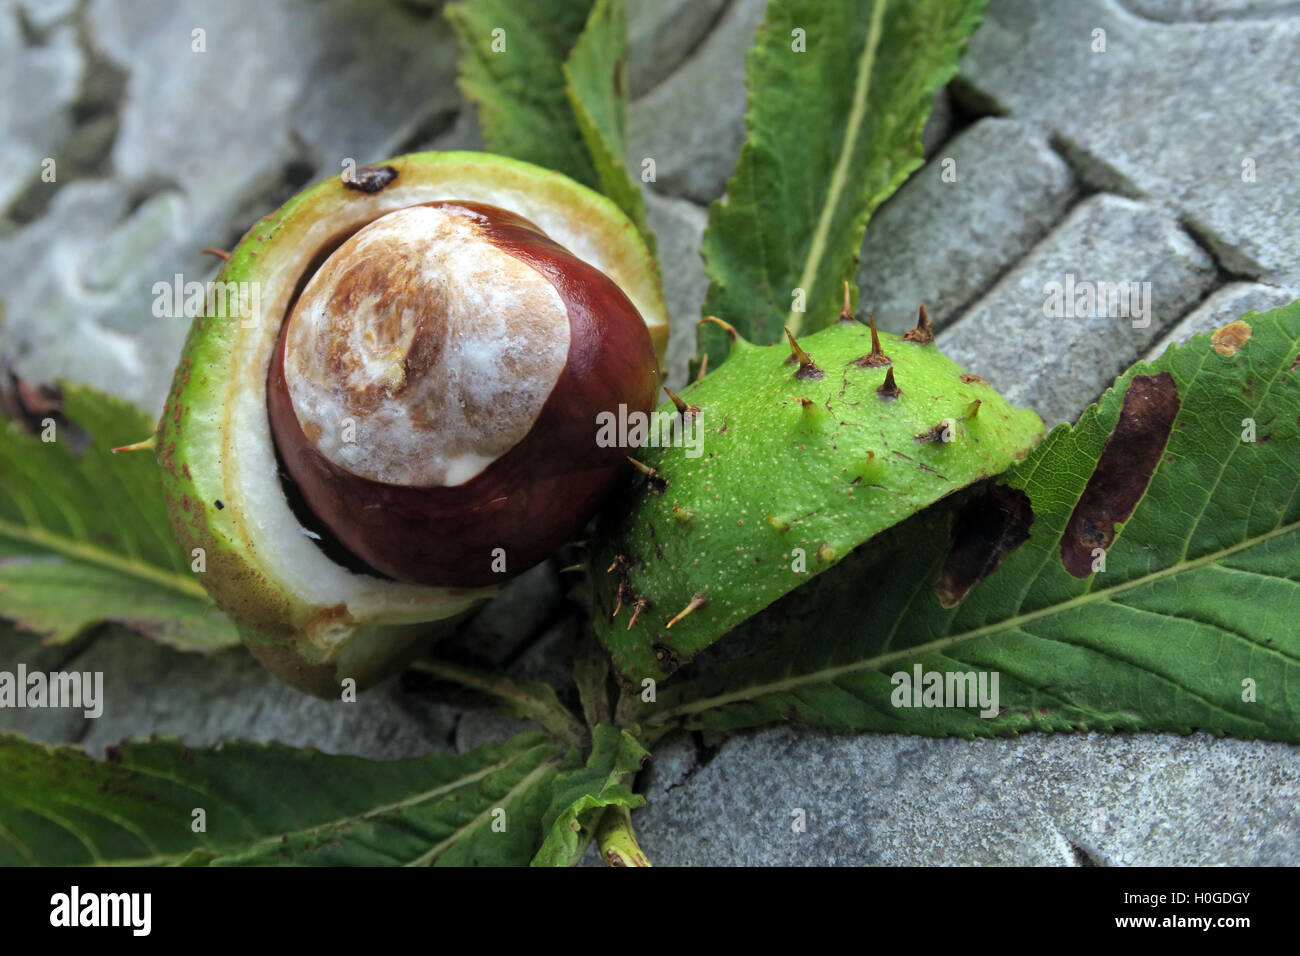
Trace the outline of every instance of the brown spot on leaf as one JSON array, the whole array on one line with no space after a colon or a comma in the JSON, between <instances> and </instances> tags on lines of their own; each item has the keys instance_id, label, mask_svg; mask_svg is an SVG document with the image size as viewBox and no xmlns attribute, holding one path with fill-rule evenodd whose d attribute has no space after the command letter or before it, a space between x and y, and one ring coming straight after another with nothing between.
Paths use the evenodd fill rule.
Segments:
<instances>
[{"instance_id":1,"label":"brown spot on leaf","mask_svg":"<svg viewBox=\"0 0 1300 956\"><path fill-rule=\"evenodd\" d=\"M30 435L41 436L51 420L54 424L56 440L68 448L79 458L91 444L91 435L64 415L62 392L56 385L31 383L21 378L6 365L0 373L0 414L18 424Z\"/></svg>"},{"instance_id":2,"label":"brown spot on leaf","mask_svg":"<svg viewBox=\"0 0 1300 956\"><path fill-rule=\"evenodd\" d=\"M971 374L963 374L960 379L963 384L971 384L976 383L983 384L987 384L982 378L977 375Z\"/></svg>"},{"instance_id":3,"label":"brown spot on leaf","mask_svg":"<svg viewBox=\"0 0 1300 956\"><path fill-rule=\"evenodd\" d=\"M1103 447L1099 460L1070 518L1061 541L1062 561L1067 571L1077 578L1087 577L1092 571L1095 548L1107 549L1113 541L1115 525L1128 519L1143 494L1162 456L1181 404L1176 384L1168 371L1154 375L1139 375L1134 377L1125 393L1118 421Z\"/></svg>"},{"instance_id":4,"label":"brown spot on leaf","mask_svg":"<svg viewBox=\"0 0 1300 956\"><path fill-rule=\"evenodd\" d=\"M1244 321L1238 320L1214 331L1211 339L1214 350L1225 357L1230 357L1238 351L1252 335L1251 327Z\"/></svg>"},{"instance_id":5,"label":"brown spot on leaf","mask_svg":"<svg viewBox=\"0 0 1300 956\"><path fill-rule=\"evenodd\" d=\"M7 382L0 386L0 408L6 417L18 423L31 434L39 434L42 429L43 418L61 416L63 411L62 394L56 386L32 383L20 378L10 369L6 369Z\"/></svg>"},{"instance_id":6,"label":"brown spot on leaf","mask_svg":"<svg viewBox=\"0 0 1300 956\"><path fill-rule=\"evenodd\" d=\"M936 586L937 595L943 607L952 607L961 601L973 586L994 572L1006 557L1027 541L1034 516L1029 498L1023 491L995 484L985 493L969 501L958 511L953 524L952 543Z\"/></svg>"},{"instance_id":7,"label":"brown spot on leaf","mask_svg":"<svg viewBox=\"0 0 1300 956\"><path fill-rule=\"evenodd\" d=\"M365 166L357 168L353 176L344 178L343 184L346 188L368 194L375 194L392 184L398 177L398 171L392 166L384 165L382 166Z\"/></svg>"}]
</instances>

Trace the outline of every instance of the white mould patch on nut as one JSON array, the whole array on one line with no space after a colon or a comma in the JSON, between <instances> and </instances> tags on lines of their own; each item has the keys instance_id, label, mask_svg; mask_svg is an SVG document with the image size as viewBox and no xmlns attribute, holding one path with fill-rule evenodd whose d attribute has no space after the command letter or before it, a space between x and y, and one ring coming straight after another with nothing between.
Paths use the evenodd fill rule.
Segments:
<instances>
[{"instance_id":1,"label":"white mould patch on nut","mask_svg":"<svg viewBox=\"0 0 1300 956\"><path fill-rule=\"evenodd\" d=\"M540 272L491 243L468 214L454 206L414 206L383 215L344 242L312 277L288 319L284 376L300 428L329 461L355 475L388 484L417 487L455 486L470 480L527 436L565 366L571 339L566 308L556 288Z\"/></svg>"}]
</instances>

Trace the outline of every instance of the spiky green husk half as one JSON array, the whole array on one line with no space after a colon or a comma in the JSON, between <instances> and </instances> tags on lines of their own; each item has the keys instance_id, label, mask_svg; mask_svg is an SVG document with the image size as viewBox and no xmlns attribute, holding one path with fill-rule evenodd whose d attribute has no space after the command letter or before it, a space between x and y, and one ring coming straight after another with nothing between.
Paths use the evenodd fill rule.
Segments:
<instances>
[{"instance_id":1,"label":"spiky green husk half","mask_svg":"<svg viewBox=\"0 0 1300 956\"><path fill-rule=\"evenodd\" d=\"M300 527L282 487L266 408L266 378L276 337L297 290L328 253L362 227L385 213L414 204L446 199L490 203L525 216L569 250L609 275L629 296L646 321L661 361L668 330L657 267L635 227L610 201L562 175L488 153L415 153L387 161L390 170L366 183L378 189L348 188L339 176L314 185L254 225L231 254L215 283L245 283L250 305L254 286L261 306L256 315L205 312L192 324L159 425L156 451L174 531L187 554L201 548L206 569L197 576L219 606L236 620L250 649L277 675L308 692L335 697L345 677L364 687L402 657L430 621L453 619L494 591L414 586L353 572L332 561Z\"/></svg>"},{"instance_id":2,"label":"spiky green husk half","mask_svg":"<svg viewBox=\"0 0 1300 956\"><path fill-rule=\"evenodd\" d=\"M725 364L682 392L681 400L699 408L700 455L688 456L685 430L681 447L645 447L633 453L642 466L624 497L609 507L591 564L596 629L625 680L661 679L744 620L833 564L862 542L957 489L1002 470L1038 443L1044 426L1034 411L1014 409L993 389L940 353L933 343L880 334L885 359L858 361L872 352L871 330L861 324L842 322L798 341L817 371L799 365L787 343L758 347L737 339ZM671 401L658 409L663 415L675 411ZM891 370L897 395L885 384Z\"/></svg>"}]
</instances>

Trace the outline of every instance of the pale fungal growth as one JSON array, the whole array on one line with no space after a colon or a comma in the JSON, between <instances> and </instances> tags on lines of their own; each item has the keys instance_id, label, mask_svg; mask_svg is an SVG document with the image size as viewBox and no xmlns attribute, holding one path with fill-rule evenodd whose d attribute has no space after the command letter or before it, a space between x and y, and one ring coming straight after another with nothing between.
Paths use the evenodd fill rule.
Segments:
<instances>
[{"instance_id":1,"label":"pale fungal growth","mask_svg":"<svg viewBox=\"0 0 1300 956\"><path fill-rule=\"evenodd\" d=\"M493 244L480 227L481 216L462 206L440 203L402 209L379 218L345 242L310 280L286 323L285 375L298 424L326 459L356 476L405 486L458 486L476 476L527 436L565 366L570 344L569 316L557 290L538 269ZM350 419L355 423L355 436L339 425Z\"/></svg>"}]
</instances>

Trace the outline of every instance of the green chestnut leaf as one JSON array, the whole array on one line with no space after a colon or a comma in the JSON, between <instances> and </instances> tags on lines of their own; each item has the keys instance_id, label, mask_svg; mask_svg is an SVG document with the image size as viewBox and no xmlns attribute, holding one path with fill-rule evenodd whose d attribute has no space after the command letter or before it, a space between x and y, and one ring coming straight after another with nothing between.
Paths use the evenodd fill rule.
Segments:
<instances>
[{"instance_id":1,"label":"green chestnut leaf","mask_svg":"<svg viewBox=\"0 0 1300 956\"><path fill-rule=\"evenodd\" d=\"M226 865L410 866L527 865L543 835L542 825L559 773L580 766L578 751L540 733L529 733L461 755L431 754L414 759L377 761L273 744L228 742L218 748L189 748L172 739L127 742L110 750L108 761L96 760L74 747L45 745L0 733L0 762L6 783L0 795L0 865Z\"/></svg>"},{"instance_id":2,"label":"green chestnut leaf","mask_svg":"<svg viewBox=\"0 0 1300 956\"><path fill-rule=\"evenodd\" d=\"M640 184L629 174L625 161L626 97L626 10L623 0L598 0L593 5L584 30L564 66L566 89L575 116L597 171L601 191L615 201L641 231L652 252L657 248L646 218L645 205Z\"/></svg>"},{"instance_id":3,"label":"green chestnut leaf","mask_svg":"<svg viewBox=\"0 0 1300 956\"><path fill-rule=\"evenodd\" d=\"M465 97L477 104L479 124L488 150L561 172L611 198L636 225L653 253L655 246L639 184L629 174L624 162L626 93L626 10L624 0L532 0L526 4L507 0L461 0L446 7L446 16L461 40L460 85Z\"/></svg>"},{"instance_id":4,"label":"green chestnut leaf","mask_svg":"<svg viewBox=\"0 0 1300 956\"><path fill-rule=\"evenodd\" d=\"M153 428L151 418L129 403L86 386L40 387L15 379L0 390L6 413L0 433L0 614L53 643L68 642L104 621L115 622L181 650L208 652L238 643L237 631L231 619L214 608L195 571L198 556L182 552L173 539L156 465L145 451L114 453L112 449L138 441Z\"/></svg>"},{"instance_id":5,"label":"green chestnut leaf","mask_svg":"<svg viewBox=\"0 0 1300 956\"><path fill-rule=\"evenodd\" d=\"M702 250L711 282L703 311L727 320L752 342L772 342L787 326L800 337L835 323L843 282L853 280L869 216L923 163L921 135L935 92L954 75L969 36L980 22L986 0L772 0L747 61L747 138L723 199L712 204ZM727 356L727 339L715 326L699 328L699 347L715 369Z\"/></svg>"},{"instance_id":6,"label":"green chestnut leaf","mask_svg":"<svg viewBox=\"0 0 1300 956\"><path fill-rule=\"evenodd\" d=\"M459 86L465 98L477 104L479 124L489 151L556 170L591 188L600 187L601 179L588 149L567 93L564 64L583 32L594 4L592 0L535 0L526 4L507 0L460 0L446 5L445 15L460 39Z\"/></svg>"},{"instance_id":7,"label":"green chestnut leaf","mask_svg":"<svg viewBox=\"0 0 1300 956\"><path fill-rule=\"evenodd\" d=\"M609 807L620 807L630 810L644 805L646 799L630 789L635 775L649 758L649 754L627 730L620 730L609 724L601 724L593 729L591 752L584 766L560 774L555 780L553 801L543 820L544 841L532 861L532 866L572 866L578 863L594 835L600 817Z\"/></svg>"}]
</instances>

